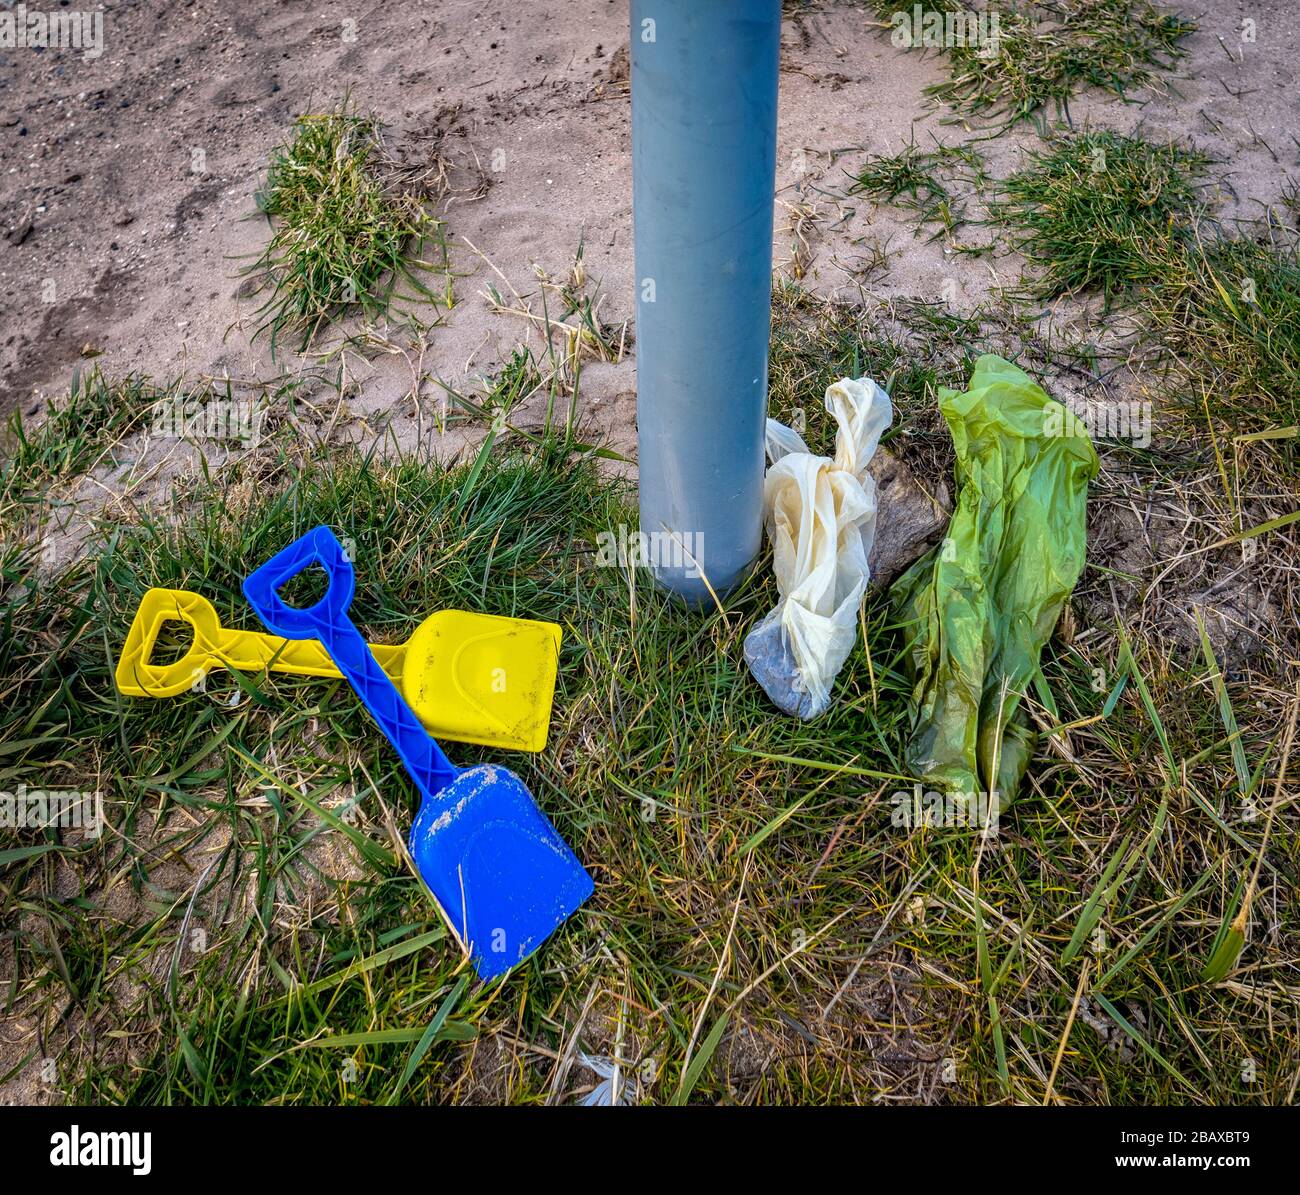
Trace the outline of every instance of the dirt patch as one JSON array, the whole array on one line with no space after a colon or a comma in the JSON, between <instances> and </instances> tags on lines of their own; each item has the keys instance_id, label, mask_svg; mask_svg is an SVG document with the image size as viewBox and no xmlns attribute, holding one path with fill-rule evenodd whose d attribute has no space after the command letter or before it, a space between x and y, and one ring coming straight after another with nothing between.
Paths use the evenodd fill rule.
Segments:
<instances>
[{"instance_id":1,"label":"dirt patch","mask_svg":"<svg viewBox=\"0 0 1300 1195\"><path fill-rule=\"evenodd\" d=\"M238 299L236 271L266 240L252 201L270 152L285 136L292 116L350 93L356 105L377 110L412 161L448 154L466 164L450 209L459 302L433 337L426 363L430 376L455 383L499 363L526 329L492 317L477 293L493 274L464 244L468 239L520 289L531 288L533 262L561 270L580 242L615 322L633 314L626 5L612 0L569 3L546 13L501 3L388 4L359 15L346 3L251 3L232 10L212 0L180 6L137 0L106 12L102 57L61 50L11 52L0 78L13 123L0 130L0 207L7 228L26 227L0 271L11 304L0 354L5 409L63 387L86 342L103 349L105 369L170 377L234 358L249 377L267 377L295 363L272 362L265 342L251 343L251 303ZM797 10L784 23L778 168L777 259L788 258L792 204L809 204L816 238L801 271L814 290L943 298L959 311L973 308L1020 271L1018 257L966 258L949 241L918 238L910 215L847 193L848 171L868 152L893 152L915 138L963 139L926 101L923 89L946 76L940 56L899 51L860 7L827 2ZM1071 107L1076 123L1143 129L1149 137L1193 137L1232 170L1226 216L1279 201L1295 152L1290 144L1297 12L1281 0L1248 6L1223 0L1200 15L1175 92L1137 95L1129 106L1101 96L1081 96ZM382 357L361 372L371 408L391 406L410 384L398 362ZM980 146L994 175L1007 173L1040 137L1028 125ZM589 414L617 434L627 413L608 405ZM869 245L888 247L888 271L866 269ZM1256 21L1257 40L1242 42L1244 16ZM1063 303L1053 318L1077 320L1078 307Z\"/></svg>"},{"instance_id":2,"label":"dirt patch","mask_svg":"<svg viewBox=\"0 0 1300 1195\"><path fill-rule=\"evenodd\" d=\"M1211 553L1199 550L1207 520L1213 526L1214 512L1196 508L1190 489L1179 500L1172 485L1168 497L1149 491L1141 500L1120 498L1091 504L1088 541L1090 559L1104 565L1106 572L1092 574L1077 595L1092 622L1111 627L1119 619L1146 638L1169 645L1176 663L1193 667L1202 651L1197 615L1201 617L1221 667L1231 676L1266 652L1279 661L1286 657L1288 570L1270 567L1252 543L1230 545Z\"/></svg>"}]
</instances>

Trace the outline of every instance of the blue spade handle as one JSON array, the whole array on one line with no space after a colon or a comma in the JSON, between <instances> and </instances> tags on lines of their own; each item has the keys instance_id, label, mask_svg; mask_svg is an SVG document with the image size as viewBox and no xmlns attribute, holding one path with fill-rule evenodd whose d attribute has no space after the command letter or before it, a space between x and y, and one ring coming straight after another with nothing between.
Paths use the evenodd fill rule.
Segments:
<instances>
[{"instance_id":1,"label":"blue spade handle","mask_svg":"<svg viewBox=\"0 0 1300 1195\"><path fill-rule=\"evenodd\" d=\"M436 803L438 794L455 780L459 772L428 733L377 661L347 612L355 590L355 572L340 542L327 526L317 526L283 549L244 580L243 593L269 632L290 639L318 639L397 752L425 802ZM325 569L329 586L318 602L306 608L291 607L280 597L277 589L314 564Z\"/></svg>"}]
</instances>

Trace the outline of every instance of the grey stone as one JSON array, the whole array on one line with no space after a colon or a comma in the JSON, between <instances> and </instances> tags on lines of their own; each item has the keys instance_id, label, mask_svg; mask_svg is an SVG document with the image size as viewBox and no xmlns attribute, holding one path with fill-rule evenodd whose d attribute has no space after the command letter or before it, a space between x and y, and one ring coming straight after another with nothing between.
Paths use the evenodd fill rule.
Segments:
<instances>
[{"instance_id":1,"label":"grey stone","mask_svg":"<svg viewBox=\"0 0 1300 1195\"><path fill-rule=\"evenodd\" d=\"M786 641L778 618L766 617L744 637L744 657L751 673L775 705L784 713L809 721L821 711L814 706L810 694L803 690L801 679L792 653Z\"/></svg>"},{"instance_id":2,"label":"grey stone","mask_svg":"<svg viewBox=\"0 0 1300 1195\"><path fill-rule=\"evenodd\" d=\"M886 449L877 449L868 470L876 482L878 506L874 542L869 557L870 583L873 587L886 588L908 567L941 539L949 521L950 501L947 487L942 485L933 497L920 485L909 467Z\"/></svg>"}]
</instances>

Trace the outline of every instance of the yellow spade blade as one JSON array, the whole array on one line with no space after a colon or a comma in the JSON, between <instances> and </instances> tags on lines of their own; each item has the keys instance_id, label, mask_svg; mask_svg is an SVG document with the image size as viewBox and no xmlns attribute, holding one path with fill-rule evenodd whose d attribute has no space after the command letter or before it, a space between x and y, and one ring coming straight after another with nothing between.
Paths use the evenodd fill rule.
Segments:
<instances>
[{"instance_id":1,"label":"yellow spade blade","mask_svg":"<svg viewBox=\"0 0 1300 1195\"><path fill-rule=\"evenodd\" d=\"M535 753L545 747L557 672L561 630L557 624L445 609L429 616L403 645L370 644L371 651L433 737ZM116 686L126 695L162 698L194 690L207 673L219 667L251 672L266 669L294 674L334 678L342 677L316 640L290 640L260 633L222 628L215 609L204 597L187 591L157 588L145 592L127 635L115 673ZM149 661L164 623L180 621L191 625L195 639L183 657L163 665Z\"/></svg>"},{"instance_id":2,"label":"yellow spade blade","mask_svg":"<svg viewBox=\"0 0 1300 1195\"><path fill-rule=\"evenodd\" d=\"M435 737L539 752L546 745L550 711L556 679L561 631L557 624L444 609L424 620L408 640L400 685L408 704Z\"/></svg>"}]
</instances>

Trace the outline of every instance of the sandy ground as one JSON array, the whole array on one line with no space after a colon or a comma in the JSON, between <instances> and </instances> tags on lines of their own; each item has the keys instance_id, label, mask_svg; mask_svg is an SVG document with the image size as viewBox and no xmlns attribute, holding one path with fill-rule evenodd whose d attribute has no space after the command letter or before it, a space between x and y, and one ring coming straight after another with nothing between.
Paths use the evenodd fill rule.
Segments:
<instances>
[{"instance_id":1,"label":"sandy ground","mask_svg":"<svg viewBox=\"0 0 1300 1195\"><path fill-rule=\"evenodd\" d=\"M252 202L272 149L285 138L293 117L347 94L388 121L392 142L410 156L445 152L457 166L446 212L457 272L456 305L430 335L419 388L425 402L439 402L439 379L459 390L500 363L529 331L523 320L492 313L481 293L498 271L525 296L538 288L533 266L561 275L582 242L588 273L604 297L599 314L615 325L633 316L626 4L619 0L509 4L488 0L409 0L373 5L149 0L104 5L104 53L93 59L73 49L0 51L0 231L0 281L5 303L0 349L0 409L35 413L90 353L110 376L138 370L159 380L212 374L262 380L301 367L252 337L257 300L242 297L238 269L264 246L268 228ZM789 271L793 254L792 205L808 207L806 284L819 291L942 298L959 311L971 310L1020 273L1016 254L968 257L916 236L910 215L846 194L848 174L867 153L897 150L910 138L955 141L973 135L927 104L922 90L945 75L934 54L897 50L862 8L830 1L790 13L783 34L775 260ZM1213 0L1168 95L1144 93L1127 106L1105 96L1083 96L1071 109L1074 122L1195 140L1231 172L1224 215L1255 215L1278 198L1296 156L1298 9L1288 0ZM398 353L349 358L357 418L388 420L403 441L415 435L411 364ZM634 359L585 372L582 411L624 451L635 447ZM982 146L995 177L1013 169L1039 134L1029 126ZM1063 328L1091 332L1091 309L1066 302L1050 317ZM957 240L987 241L991 230L965 225ZM1256 21L1256 41L1241 42L1242 17ZM466 199L479 176L491 183L481 198Z\"/></svg>"}]
</instances>

